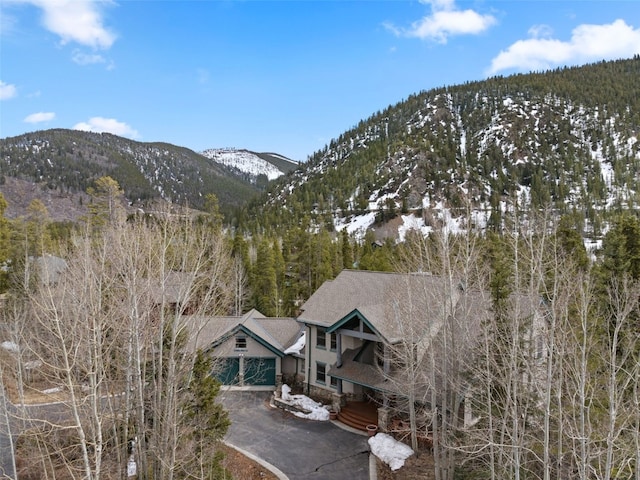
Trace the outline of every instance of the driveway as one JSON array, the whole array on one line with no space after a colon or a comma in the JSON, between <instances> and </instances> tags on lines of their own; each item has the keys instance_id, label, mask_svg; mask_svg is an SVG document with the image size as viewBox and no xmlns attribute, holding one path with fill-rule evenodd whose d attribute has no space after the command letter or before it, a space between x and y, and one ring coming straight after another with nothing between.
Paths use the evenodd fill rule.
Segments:
<instances>
[{"instance_id":1,"label":"driveway","mask_svg":"<svg viewBox=\"0 0 640 480\"><path fill-rule=\"evenodd\" d=\"M229 443L245 450L275 466L292 480L312 479L335 480L369 480L369 448L367 442L367 437L346 431L328 422L308 421L276 409L269 408L267 402L272 392L224 391L219 397L229 412L232 423L225 439Z\"/></svg>"},{"instance_id":2,"label":"driveway","mask_svg":"<svg viewBox=\"0 0 640 480\"><path fill-rule=\"evenodd\" d=\"M0 385L0 478L5 479L13 479L15 475L13 467L13 448L11 434L10 416L12 416L11 405L7 400L2 385Z\"/></svg>"}]
</instances>

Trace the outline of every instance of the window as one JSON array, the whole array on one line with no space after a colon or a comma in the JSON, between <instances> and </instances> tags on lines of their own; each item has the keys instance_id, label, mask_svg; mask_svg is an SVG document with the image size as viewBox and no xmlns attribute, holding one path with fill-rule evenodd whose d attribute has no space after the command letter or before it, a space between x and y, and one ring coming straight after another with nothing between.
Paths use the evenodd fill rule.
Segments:
<instances>
[{"instance_id":1,"label":"window","mask_svg":"<svg viewBox=\"0 0 640 480\"><path fill-rule=\"evenodd\" d=\"M305 374L305 359L299 359L299 368L298 373Z\"/></svg>"},{"instance_id":2,"label":"window","mask_svg":"<svg viewBox=\"0 0 640 480\"><path fill-rule=\"evenodd\" d=\"M235 338L235 349L238 350L246 350L247 348L247 338L243 336L240 336Z\"/></svg>"},{"instance_id":3,"label":"window","mask_svg":"<svg viewBox=\"0 0 640 480\"><path fill-rule=\"evenodd\" d=\"M316 362L316 383L325 384L326 384L326 364L320 362Z\"/></svg>"},{"instance_id":4,"label":"window","mask_svg":"<svg viewBox=\"0 0 640 480\"><path fill-rule=\"evenodd\" d=\"M336 351L337 347L337 338L336 333L331 333L330 336L330 347L331 351Z\"/></svg>"},{"instance_id":5,"label":"window","mask_svg":"<svg viewBox=\"0 0 640 480\"><path fill-rule=\"evenodd\" d=\"M317 328L317 330L316 347L319 348L326 349L326 332L325 330L321 328Z\"/></svg>"},{"instance_id":6,"label":"window","mask_svg":"<svg viewBox=\"0 0 640 480\"><path fill-rule=\"evenodd\" d=\"M330 376L330 383L331 387L336 388L338 387L338 379L334 377Z\"/></svg>"}]
</instances>

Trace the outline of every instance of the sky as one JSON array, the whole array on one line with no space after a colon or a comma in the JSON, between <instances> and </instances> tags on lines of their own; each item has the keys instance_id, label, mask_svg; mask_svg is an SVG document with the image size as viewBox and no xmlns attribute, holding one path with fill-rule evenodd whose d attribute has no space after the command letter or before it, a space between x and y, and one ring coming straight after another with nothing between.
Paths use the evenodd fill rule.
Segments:
<instances>
[{"instance_id":1,"label":"sky","mask_svg":"<svg viewBox=\"0 0 640 480\"><path fill-rule=\"evenodd\" d=\"M0 0L0 139L51 127L109 132L143 142L162 141L200 151L210 148L233 148L275 152L301 162L362 120L421 91L504 75L624 58L640 53L640 2L636 0L534 0L356 0L293 0L281 1L259 0Z\"/></svg>"}]
</instances>

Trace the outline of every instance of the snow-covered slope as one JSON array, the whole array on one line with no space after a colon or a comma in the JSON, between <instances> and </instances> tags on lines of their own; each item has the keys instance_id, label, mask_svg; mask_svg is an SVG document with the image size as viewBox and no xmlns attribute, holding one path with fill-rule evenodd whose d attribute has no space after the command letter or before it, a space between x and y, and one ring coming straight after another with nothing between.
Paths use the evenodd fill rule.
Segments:
<instances>
[{"instance_id":1,"label":"snow-covered slope","mask_svg":"<svg viewBox=\"0 0 640 480\"><path fill-rule=\"evenodd\" d=\"M640 203L640 138L637 91L640 87L640 58L539 74L523 75L422 92L361 122L312 156L306 164L271 191L265 205L277 211L304 212L320 226L332 222L332 228L361 236L369 229L395 229L396 237L401 240L408 230L426 231L435 225L446 225L451 229L502 227L506 213L552 209L558 215L580 216L584 234L597 239L606 229L607 215L611 212L637 208Z\"/></svg>"},{"instance_id":2,"label":"snow-covered slope","mask_svg":"<svg viewBox=\"0 0 640 480\"><path fill-rule=\"evenodd\" d=\"M297 163L281 155L273 154L257 153L242 149L234 149L226 148L224 149L208 149L200 153L204 156L228 168L232 168L250 176L255 182L259 175L265 175L268 180L274 180L295 167ZM288 168L277 167L272 161L268 161L267 158L278 160L278 164L284 162Z\"/></svg>"}]
</instances>

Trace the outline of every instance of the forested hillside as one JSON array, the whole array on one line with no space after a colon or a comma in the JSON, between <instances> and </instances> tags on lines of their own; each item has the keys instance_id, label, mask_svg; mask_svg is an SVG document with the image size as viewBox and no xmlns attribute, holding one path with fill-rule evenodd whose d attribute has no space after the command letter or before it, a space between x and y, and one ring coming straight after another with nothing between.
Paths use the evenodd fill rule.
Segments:
<instances>
[{"instance_id":1,"label":"forested hillside","mask_svg":"<svg viewBox=\"0 0 640 480\"><path fill-rule=\"evenodd\" d=\"M537 73L503 77L421 92L364 120L312 156L306 167L276 181L270 190L238 215L239 224L254 228L253 218L257 218L258 229L282 231L308 217L313 224L331 229L346 226L350 231L409 212L423 218L428 210L437 218L446 209L455 217L468 209L474 209L476 222L498 229L505 209L537 209L550 206L560 214L577 212L578 224L587 228L590 235L598 236L609 213L638 205L638 171L640 167L640 95L640 56L631 59Z\"/></svg>"},{"instance_id":2,"label":"forested hillside","mask_svg":"<svg viewBox=\"0 0 640 480\"><path fill-rule=\"evenodd\" d=\"M63 195L84 192L97 179L107 175L117 180L129 201L139 204L154 199L161 198L180 205L202 208L206 194L212 193L217 196L223 209L241 204L257 192L257 187L234 170L226 168L188 149L164 143L142 143L109 134L57 129L30 133L0 140L0 183L11 177L38 184L41 188Z\"/></svg>"}]
</instances>

